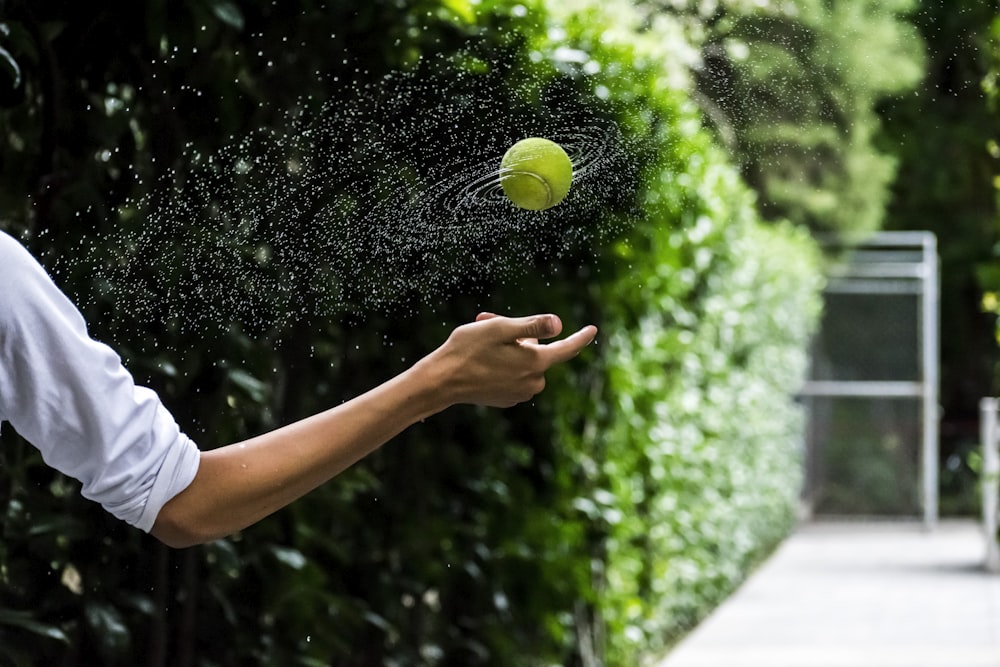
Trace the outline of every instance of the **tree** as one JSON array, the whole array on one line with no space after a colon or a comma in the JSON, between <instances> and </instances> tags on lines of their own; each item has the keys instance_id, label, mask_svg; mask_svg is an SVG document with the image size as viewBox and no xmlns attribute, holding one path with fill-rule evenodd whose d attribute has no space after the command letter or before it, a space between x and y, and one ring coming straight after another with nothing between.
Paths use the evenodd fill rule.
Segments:
<instances>
[{"instance_id":1,"label":"tree","mask_svg":"<svg viewBox=\"0 0 1000 667\"><path fill-rule=\"evenodd\" d=\"M975 441L977 397L989 394L996 360L989 321L980 311L981 289L996 290L1000 280L992 262L997 208L992 176L995 172L996 120L985 104L980 82L995 87L995 79L986 76L991 55L996 49L996 35L988 32L998 10L997 2L898 2L798 0L790 3L757 2L687 3L693 33L704 35L698 91L700 106L760 196L760 208L770 218L786 217L819 233L861 234L883 228L931 230L937 234L942 264L942 456L945 511L968 511L974 495L963 457Z\"/></svg>"},{"instance_id":2,"label":"tree","mask_svg":"<svg viewBox=\"0 0 1000 667\"><path fill-rule=\"evenodd\" d=\"M941 262L941 391L942 499L945 511L975 511L975 482L963 461L978 440L978 398L995 393L994 367L997 359L989 318L982 313L982 291L1000 288L1000 280L994 268L994 247L998 239L996 190L993 182L997 158L989 152L998 139L997 118L989 110L982 86L997 44L989 29L1000 7L996 1L967 0L960 2L925 2L911 17L927 47L927 64L924 77L914 94L885 101L879 110L885 125L879 144L898 155L900 167L887 212L886 228L931 230L937 235Z\"/></svg>"},{"instance_id":3,"label":"tree","mask_svg":"<svg viewBox=\"0 0 1000 667\"><path fill-rule=\"evenodd\" d=\"M701 66L697 68L699 100L709 122L713 124L751 185L760 193L760 208L769 219L786 218L818 232L858 235L880 228L897 166L894 154L878 145L880 119L877 112L880 102L909 91L919 79L923 64L921 41L905 17L914 6L913 0L843 0L836 2L799 0L789 3L763 2L689 3L696 8L708 7L700 18L704 35Z\"/></svg>"}]
</instances>

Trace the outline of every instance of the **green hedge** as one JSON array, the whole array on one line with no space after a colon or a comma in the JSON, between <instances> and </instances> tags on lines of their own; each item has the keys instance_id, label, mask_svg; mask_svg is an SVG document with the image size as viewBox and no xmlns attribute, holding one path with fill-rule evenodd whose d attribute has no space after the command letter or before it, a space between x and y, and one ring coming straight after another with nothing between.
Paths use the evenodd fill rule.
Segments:
<instances>
[{"instance_id":1,"label":"green hedge","mask_svg":"<svg viewBox=\"0 0 1000 667\"><path fill-rule=\"evenodd\" d=\"M21 208L3 221L54 266L69 266L57 279L84 304L94 332L117 345L139 377L156 387L187 430L205 446L229 442L336 403L398 372L483 308L506 313L557 311L569 327L592 321L602 329L598 342L572 363L552 371L547 391L531 404L501 412L461 406L430 419L304 500L236 537L175 553L109 519L78 497L75 485L46 469L31 449L4 432L0 489L7 500L0 544L0 657L15 664L288 665L635 665L659 652L727 594L790 527L798 488L801 416L791 397L803 372L805 343L818 310L818 252L805 234L790 227L761 225L750 193L702 127L687 92L687 62L693 49L669 15L646 22L626 3L445 2L374 3L372 11L340 16L316 2L295 9L242 9L228 2L189 2L192 25L162 24L149 16L97 14L94 26L132 25L131 44L105 45L83 77L65 82L79 141L68 127L57 166L84 178L53 196L56 206ZM311 76L336 50L285 47L281 36L298 31L309 46L335 20L371 76L395 66L419 71L414 54L458 52L473 42L473 64L454 82L457 90L486 77L509 117L493 117L513 133L554 96L584 114L615 122L627 157L621 181L555 228L498 246L523 265L516 273L456 275L445 306L406 303L334 317L311 315L252 331L233 325L217 336L135 319L120 286L106 284L89 262L58 263L84 240L98 252L122 249L101 232L100 209L121 211L112 230L143 224L121 194L142 194L113 170L119 158L154 172L175 151L153 139L163 101L141 86L124 117L87 115L83 106L109 93L106 77L128 79L127 54L158 49L161 29L174 42L195 43L219 70L193 69L189 75L224 101L216 121L232 134L279 121L283 96L262 103L277 74L251 57L261 43L291 50L283 72L306 92L323 93ZM137 125L148 142L108 164L93 160L94 150ZM217 126L202 127L189 112L173 120L207 153L220 142ZM166 257L144 279L182 284L184 266L161 274ZM11 127L30 128L34 97L10 114ZM164 230L170 239L209 233L194 220L189 228ZM261 102L246 119L232 101L235 94ZM22 188L33 193L49 174L28 141L40 177ZM193 64L181 57L163 70L182 79ZM469 116L456 136L482 131ZM76 44L55 42L56 54L66 59ZM205 37L196 26L213 15L217 21ZM16 200L16 181L5 187L4 201Z\"/></svg>"},{"instance_id":2,"label":"green hedge","mask_svg":"<svg viewBox=\"0 0 1000 667\"><path fill-rule=\"evenodd\" d=\"M588 492L576 502L597 527L598 576L594 577L597 614L592 633L608 638L607 664L634 664L669 643L733 590L753 565L783 538L792 524L801 471L802 414L790 399L805 371L805 346L819 309L819 253L807 234L787 226L763 226L754 212L754 198L699 125L676 72L662 66L678 56L678 30L668 22L637 37L639 16L631 15L636 24L615 40L592 29L608 20L595 17L576 22L573 31L602 60L629 64L631 86L618 82L624 118L651 114L666 120L648 136L656 151L647 161L644 219L607 253L617 278L595 287L606 335L597 373L592 368L576 376L572 384L594 387L585 400L569 391L557 394L558 413L588 416L582 429L574 420L561 421L560 441L588 480ZM623 21L631 14L624 2L603 10Z\"/></svg>"}]
</instances>

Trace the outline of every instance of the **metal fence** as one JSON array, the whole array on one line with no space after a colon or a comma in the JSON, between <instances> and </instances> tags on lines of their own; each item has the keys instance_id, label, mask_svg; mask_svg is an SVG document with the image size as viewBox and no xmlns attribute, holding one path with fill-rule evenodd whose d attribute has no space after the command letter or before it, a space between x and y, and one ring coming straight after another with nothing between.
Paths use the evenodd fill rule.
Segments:
<instances>
[{"instance_id":1,"label":"metal fence","mask_svg":"<svg viewBox=\"0 0 1000 667\"><path fill-rule=\"evenodd\" d=\"M831 268L822 323L813 344L810 375L801 392L809 414L806 448L806 482L802 497L812 514L921 516L928 527L934 527L938 516L938 343L939 328L937 238L930 232L883 232L854 245L830 248L837 260Z\"/></svg>"},{"instance_id":2,"label":"metal fence","mask_svg":"<svg viewBox=\"0 0 1000 667\"><path fill-rule=\"evenodd\" d=\"M998 450L998 439L1000 432L998 425L998 400L993 397L982 398L980 404L981 417L982 465L981 476L983 532L986 543L985 565L989 571L1000 572L1000 450Z\"/></svg>"}]
</instances>

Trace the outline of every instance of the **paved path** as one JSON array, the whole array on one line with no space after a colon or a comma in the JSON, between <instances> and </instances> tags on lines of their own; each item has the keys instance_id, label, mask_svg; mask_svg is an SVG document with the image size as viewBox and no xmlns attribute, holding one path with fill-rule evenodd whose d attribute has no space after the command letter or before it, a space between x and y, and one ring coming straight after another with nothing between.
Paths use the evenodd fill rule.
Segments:
<instances>
[{"instance_id":1,"label":"paved path","mask_svg":"<svg viewBox=\"0 0 1000 667\"><path fill-rule=\"evenodd\" d=\"M802 526L746 584L679 645L658 667L1000 667L1000 576L984 572L985 545L978 524L946 522L930 533L922 530L919 524L877 523L822 523Z\"/></svg>"}]
</instances>

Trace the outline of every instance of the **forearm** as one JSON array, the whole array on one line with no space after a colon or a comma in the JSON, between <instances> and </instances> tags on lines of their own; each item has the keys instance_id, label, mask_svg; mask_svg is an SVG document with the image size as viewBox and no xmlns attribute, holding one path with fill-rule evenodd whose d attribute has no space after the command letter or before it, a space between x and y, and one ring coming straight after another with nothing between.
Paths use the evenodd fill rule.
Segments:
<instances>
[{"instance_id":1,"label":"forearm","mask_svg":"<svg viewBox=\"0 0 1000 667\"><path fill-rule=\"evenodd\" d=\"M553 364L568 360L593 340L597 330L591 325L562 340L544 346L537 339L557 336L563 325L554 315L512 319L483 314L474 323L457 328L444 344L405 373L340 406L251 440L202 453L198 472L190 485L162 508L151 533L169 545L182 546L209 541L237 531L282 508L332 478L417 421L459 402L506 408L529 399L544 388L544 372Z\"/></svg>"},{"instance_id":2,"label":"forearm","mask_svg":"<svg viewBox=\"0 0 1000 667\"><path fill-rule=\"evenodd\" d=\"M436 365L425 360L399 376L348 402L303 420L243 442L202 453L199 471L190 486L164 506L152 530L155 536L173 546L186 546L219 538L244 528L294 501L337 475L411 425L447 407L449 400L444 394Z\"/></svg>"}]
</instances>

